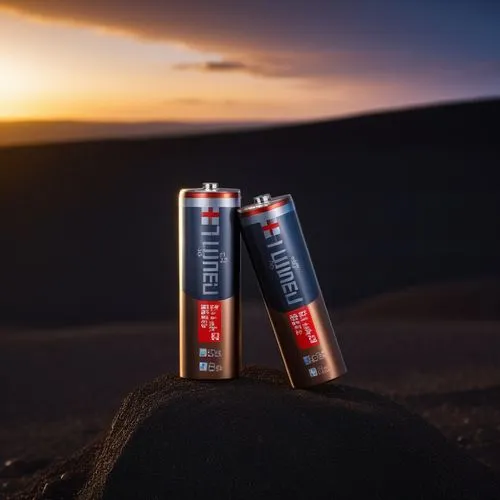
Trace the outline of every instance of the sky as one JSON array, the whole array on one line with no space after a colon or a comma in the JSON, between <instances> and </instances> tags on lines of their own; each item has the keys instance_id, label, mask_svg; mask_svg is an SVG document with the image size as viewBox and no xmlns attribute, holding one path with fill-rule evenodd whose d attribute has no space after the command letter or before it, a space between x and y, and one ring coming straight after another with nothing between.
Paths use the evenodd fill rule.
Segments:
<instances>
[{"instance_id":1,"label":"sky","mask_svg":"<svg viewBox=\"0 0 500 500\"><path fill-rule=\"evenodd\" d=\"M500 3L496 0L386 0L181 0L120 0L73 2L65 0L0 0L0 120L38 120L69 119L99 121L132 121L307 120L417 104L500 95Z\"/></svg>"}]
</instances>

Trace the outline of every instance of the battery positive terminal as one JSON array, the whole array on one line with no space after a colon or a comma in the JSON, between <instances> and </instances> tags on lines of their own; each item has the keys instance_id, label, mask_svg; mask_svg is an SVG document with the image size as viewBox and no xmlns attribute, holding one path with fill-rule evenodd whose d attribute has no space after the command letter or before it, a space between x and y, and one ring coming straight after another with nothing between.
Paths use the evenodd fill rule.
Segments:
<instances>
[{"instance_id":1,"label":"battery positive terminal","mask_svg":"<svg viewBox=\"0 0 500 500\"><path fill-rule=\"evenodd\" d=\"M266 194L259 195L254 197L254 203L258 205L264 204L269 202L272 199L271 194L268 193Z\"/></svg>"},{"instance_id":2,"label":"battery positive terminal","mask_svg":"<svg viewBox=\"0 0 500 500\"><path fill-rule=\"evenodd\" d=\"M218 187L219 187L218 183L214 182L204 182L202 185L204 190L207 191L217 191Z\"/></svg>"}]
</instances>

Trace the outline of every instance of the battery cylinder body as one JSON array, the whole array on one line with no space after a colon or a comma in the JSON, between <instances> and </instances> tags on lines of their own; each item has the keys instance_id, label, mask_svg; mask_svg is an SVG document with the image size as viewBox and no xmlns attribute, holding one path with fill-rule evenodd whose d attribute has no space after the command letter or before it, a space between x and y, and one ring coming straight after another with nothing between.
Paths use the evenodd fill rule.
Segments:
<instances>
[{"instance_id":1,"label":"battery cylinder body","mask_svg":"<svg viewBox=\"0 0 500 500\"><path fill-rule=\"evenodd\" d=\"M262 195L255 198L255 203L244 207L238 211L243 238L252 262L290 381L293 387L302 388L314 386L331 380L338 377L347 371L313 267L292 197L288 195L273 198L269 195Z\"/></svg>"},{"instance_id":2,"label":"battery cylinder body","mask_svg":"<svg viewBox=\"0 0 500 500\"><path fill-rule=\"evenodd\" d=\"M222 189L215 183L205 183L201 189L182 189L179 194L179 302L180 377L195 379L228 379L237 377L240 371L241 359L240 282L240 237L236 212L240 204L240 191L236 189Z\"/></svg>"}]
</instances>

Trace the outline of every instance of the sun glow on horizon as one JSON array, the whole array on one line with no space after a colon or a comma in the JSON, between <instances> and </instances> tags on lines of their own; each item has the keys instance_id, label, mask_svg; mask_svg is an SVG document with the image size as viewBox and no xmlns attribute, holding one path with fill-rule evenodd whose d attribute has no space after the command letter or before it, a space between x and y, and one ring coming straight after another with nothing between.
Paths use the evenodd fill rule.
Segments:
<instances>
[{"instance_id":1,"label":"sun glow on horizon","mask_svg":"<svg viewBox=\"0 0 500 500\"><path fill-rule=\"evenodd\" d=\"M42 71L34 65L25 64L25 61L14 60L14 58L0 54L0 118L10 118L29 113L33 99L36 99L41 90L51 83L44 80Z\"/></svg>"}]
</instances>

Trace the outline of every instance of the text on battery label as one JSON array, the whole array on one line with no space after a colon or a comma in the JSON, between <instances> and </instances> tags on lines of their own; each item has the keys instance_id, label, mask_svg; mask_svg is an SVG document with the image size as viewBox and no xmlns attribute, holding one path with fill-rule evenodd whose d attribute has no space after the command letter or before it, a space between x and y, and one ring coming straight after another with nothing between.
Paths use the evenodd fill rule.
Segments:
<instances>
[{"instance_id":1,"label":"text on battery label","mask_svg":"<svg viewBox=\"0 0 500 500\"><path fill-rule=\"evenodd\" d=\"M284 246L279 223L277 219L270 219L262 228L266 240L267 248L271 251L270 256L273 270L277 274L282 291L288 305L297 304L304 301L300 293L289 256L287 250Z\"/></svg>"},{"instance_id":2,"label":"text on battery label","mask_svg":"<svg viewBox=\"0 0 500 500\"><path fill-rule=\"evenodd\" d=\"M308 307L305 306L298 309L296 309L288 313L288 317L289 323L296 340L297 344L300 349L308 349L312 347L318 346L319 342L318 335L312 318Z\"/></svg>"},{"instance_id":3,"label":"text on battery label","mask_svg":"<svg viewBox=\"0 0 500 500\"><path fill-rule=\"evenodd\" d=\"M219 212L214 210L211 206L201 210L201 256L203 260L202 274L203 284L202 291L203 295L218 295L219 280L220 238Z\"/></svg>"},{"instance_id":4,"label":"text on battery label","mask_svg":"<svg viewBox=\"0 0 500 500\"><path fill-rule=\"evenodd\" d=\"M198 301L198 339L200 343L215 342L220 342L222 339L222 304L217 301Z\"/></svg>"}]
</instances>

